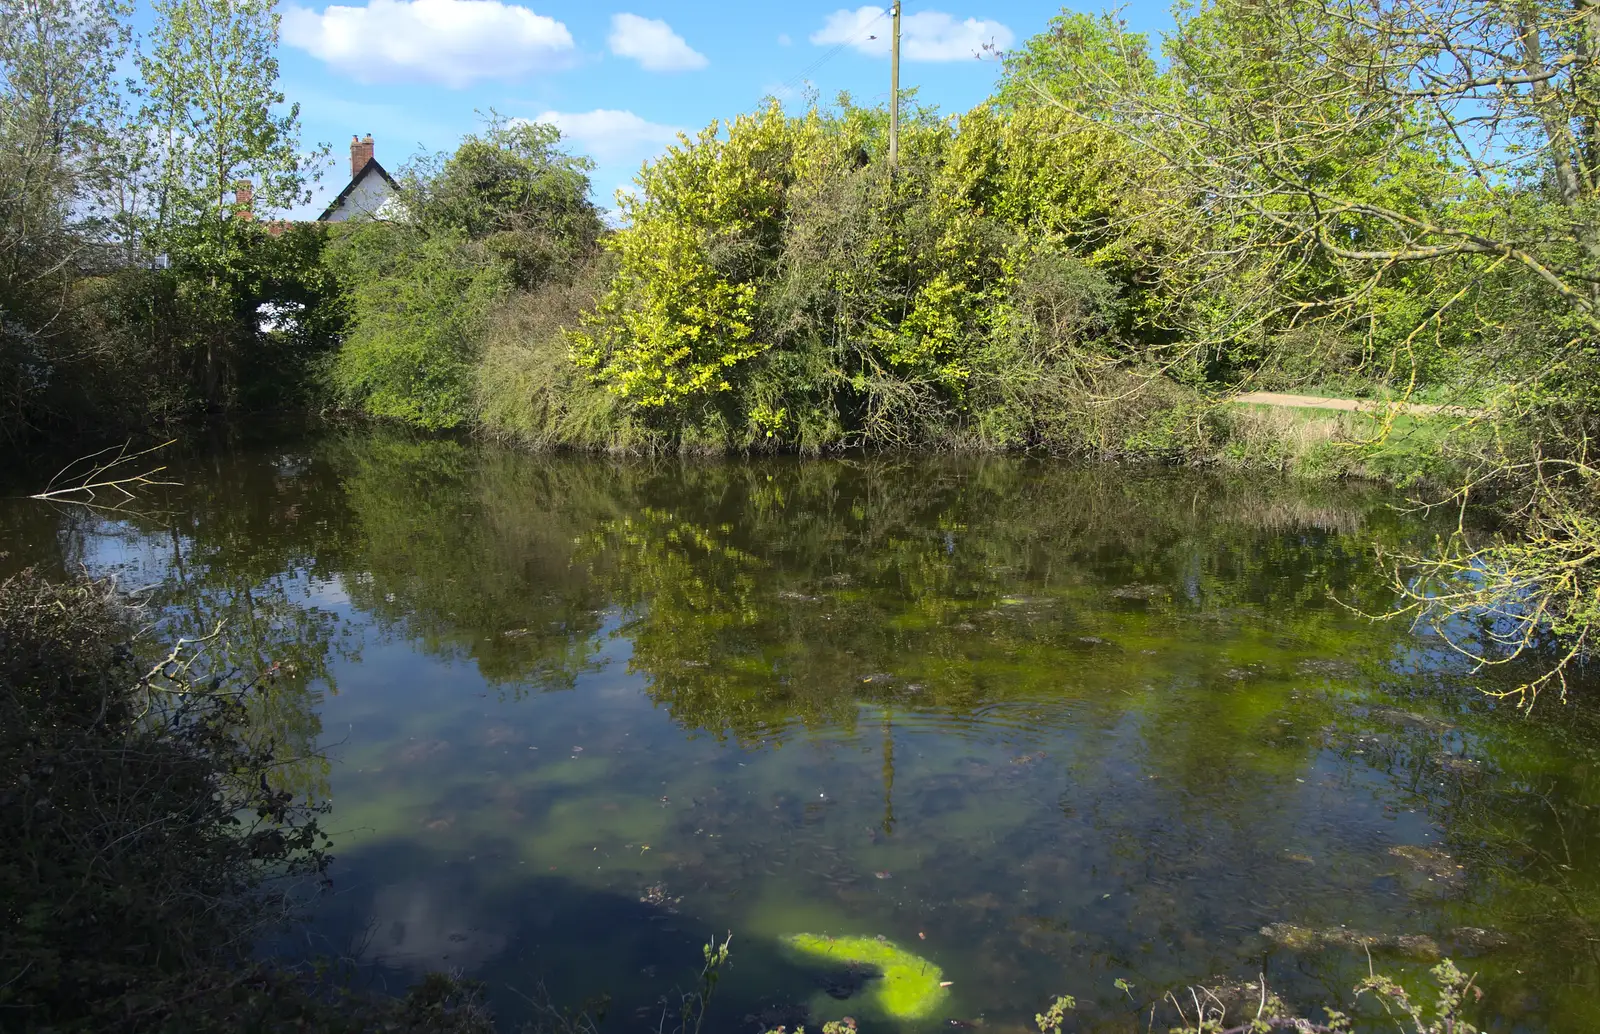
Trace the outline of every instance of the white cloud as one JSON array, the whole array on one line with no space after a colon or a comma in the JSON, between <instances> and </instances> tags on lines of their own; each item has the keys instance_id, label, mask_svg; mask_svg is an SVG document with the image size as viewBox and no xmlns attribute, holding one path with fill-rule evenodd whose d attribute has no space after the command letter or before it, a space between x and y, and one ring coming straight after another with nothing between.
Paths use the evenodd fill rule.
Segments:
<instances>
[{"instance_id":1,"label":"white cloud","mask_svg":"<svg viewBox=\"0 0 1600 1034\"><path fill-rule=\"evenodd\" d=\"M363 7L330 5L320 13L290 4L283 13L283 39L363 82L425 81L460 88L482 79L508 79L565 65L575 43L565 24L521 6L490 0L371 0Z\"/></svg>"},{"instance_id":2,"label":"white cloud","mask_svg":"<svg viewBox=\"0 0 1600 1034\"><path fill-rule=\"evenodd\" d=\"M902 16L902 55L907 61L942 62L994 56L1012 45L1015 36L1008 27L996 21L972 18L958 21L953 15L931 11ZM810 36L811 43L821 45L847 45L864 54L886 56L890 51L891 22L880 7L864 6L852 11L841 9L829 15L822 29ZM984 51L985 44L992 44L995 50Z\"/></svg>"},{"instance_id":3,"label":"white cloud","mask_svg":"<svg viewBox=\"0 0 1600 1034\"><path fill-rule=\"evenodd\" d=\"M644 68L651 71L679 71L705 68L708 62L705 56L692 49L682 37L675 33L665 21L645 18L634 14L620 13L611 17L612 31L608 39L611 52L618 56L634 59Z\"/></svg>"},{"instance_id":4,"label":"white cloud","mask_svg":"<svg viewBox=\"0 0 1600 1034\"><path fill-rule=\"evenodd\" d=\"M792 38L786 33L782 33L778 36L777 41L780 46L789 47L792 43Z\"/></svg>"},{"instance_id":5,"label":"white cloud","mask_svg":"<svg viewBox=\"0 0 1600 1034\"><path fill-rule=\"evenodd\" d=\"M674 142L683 130L679 127L651 122L630 111L609 109L598 109L588 112L568 112L546 111L531 121L554 125L582 151L602 163L642 160Z\"/></svg>"}]
</instances>

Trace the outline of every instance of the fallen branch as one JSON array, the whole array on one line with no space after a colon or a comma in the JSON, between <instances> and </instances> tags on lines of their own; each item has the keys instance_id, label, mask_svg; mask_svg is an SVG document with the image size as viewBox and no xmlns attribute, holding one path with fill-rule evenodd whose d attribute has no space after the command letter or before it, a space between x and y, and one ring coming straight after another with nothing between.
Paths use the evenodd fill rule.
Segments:
<instances>
[{"instance_id":1,"label":"fallen branch","mask_svg":"<svg viewBox=\"0 0 1600 1034\"><path fill-rule=\"evenodd\" d=\"M156 476L166 470L166 465L161 465L135 473L126 473L130 464L172 444L176 439L136 452L129 453L129 443L109 447L74 460L56 474L43 491L27 497L36 500L72 502L90 506L105 506L97 502L97 492L118 492L122 498L108 508L115 509L136 498L134 489L176 485L177 482L156 480ZM109 460L96 462L114 450L116 454ZM87 463L88 469L78 473Z\"/></svg>"}]
</instances>

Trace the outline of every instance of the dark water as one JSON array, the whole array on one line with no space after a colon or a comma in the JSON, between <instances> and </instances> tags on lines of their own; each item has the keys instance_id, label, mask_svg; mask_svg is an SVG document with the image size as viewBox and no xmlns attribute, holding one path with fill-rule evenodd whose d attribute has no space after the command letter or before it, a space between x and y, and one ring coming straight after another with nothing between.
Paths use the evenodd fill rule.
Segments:
<instances>
[{"instance_id":1,"label":"dark water","mask_svg":"<svg viewBox=\"0 0 1600 1034\"><path fill-rule=\"evenodd\" d=\"M1428 941L1481 975L1480 1020L1499 1030L1600 1030L1599 730L1587 685L1522 717L1478 691L1515 684L1526 670L1477 673L1433 638L1362 617L1393 602L1372 551L1421 544L1433 533L1375 490L1017 460L615 464L382 436L336 436L197 454L173 463L178 486L145 494L131 516L14 501L0 506L0 565L105 571L147 594L168 636L227 630L226 664L287 671L256 719L307 756L281 778L332 805L336 885L316 902L312 932L285 950L348 955L391 989L428 968L459 969L489 982L500 1011L517 1018L542 982L561 1005L609 993L608 1030L650 1027L692 982L707 938L732 932L733 958L710 1009L708 1032L871 1011L861 997L781 950L787 934L881 937L943 969L949 996L921 1021L867 1023L879 1030L949 1027L952 1020L1018 1030L1058 992L1079 998L1077 1029L1142 1030L1165 988L1265 975L1292 1003L1342 1002L1369 962L1328 931L1378 937L1374 963L1420 986Z\"/></svg>"}]
</instances>

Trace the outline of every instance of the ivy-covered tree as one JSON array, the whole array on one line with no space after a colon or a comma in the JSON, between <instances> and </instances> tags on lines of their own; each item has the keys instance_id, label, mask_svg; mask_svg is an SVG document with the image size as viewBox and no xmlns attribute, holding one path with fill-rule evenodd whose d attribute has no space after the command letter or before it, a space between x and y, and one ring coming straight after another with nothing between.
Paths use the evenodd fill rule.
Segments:
<instances>
[{"instance_id":1,"label":"ivy-covered tree","mask_svg":"<svg viewBox=\"0 0 1600 1034\"><path fill-rule=\"evenodd\" d=\"M572 341L577 365L676 444L695 440L710 447L802 450L962 443L1078 449L1088 380L1114 355L1124 301L1139 292L1131 277L1139 251L1119 227L1118 207L1138 204L1137 182L1122 166L1115 140L1036 106L1015 113L982 104L956 121L923 110L902 121L900 161L892 176L884 160L887 113L843 100L838 110L790 117L778 105L710 127L645 167L624 207L626 226L607 242L618 263L616 275Z\"/></svg>"}]
</instances>

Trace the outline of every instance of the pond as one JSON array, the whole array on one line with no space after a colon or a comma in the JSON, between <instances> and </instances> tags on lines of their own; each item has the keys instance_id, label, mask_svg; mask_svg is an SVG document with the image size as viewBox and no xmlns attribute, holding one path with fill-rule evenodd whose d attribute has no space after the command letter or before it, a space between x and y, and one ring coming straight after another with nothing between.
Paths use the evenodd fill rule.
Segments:
<instances>
[{"instance_id":1,"label":"pond","mask_svg":"<svg viewBox=\"0 0 1600 1034\"><path fill-rule=\"evenodd\" d=\"M348 433L191 450L125 513L8 500L0 508L0 567L105 572L146 596L165 636L225 632L218 664L281 672L253 719L291 747L283 782L330 807L334 886L312 901L312 925L282 950L343 956L391 990L433 968L485 979L503 1016L523 1018L543 988L560 1007L608 996L605 1029L652 1029L694 985L708 939L733 936L704 1030L747 1031L852 1015L868 1030L1025 1029L1057 993L1077 996L1076 1030L1143 1030L1162 992L1192 984L1234 985L1261 975L1292 1004L1343 1001L1370 963L1417 986L1440 953L1480 975L1480 1019L1499 1030L1600 1030L1599 724L1588 685L1525 716L1481 691L1514 685L1526 670L1479 671L1425 631L1370 619L1395 601L1374 551L1424 547L1436 530L1375 489L1025 459L884 459L707 463L542 457L449 440Z\"/></svg>"}]
</instances>

